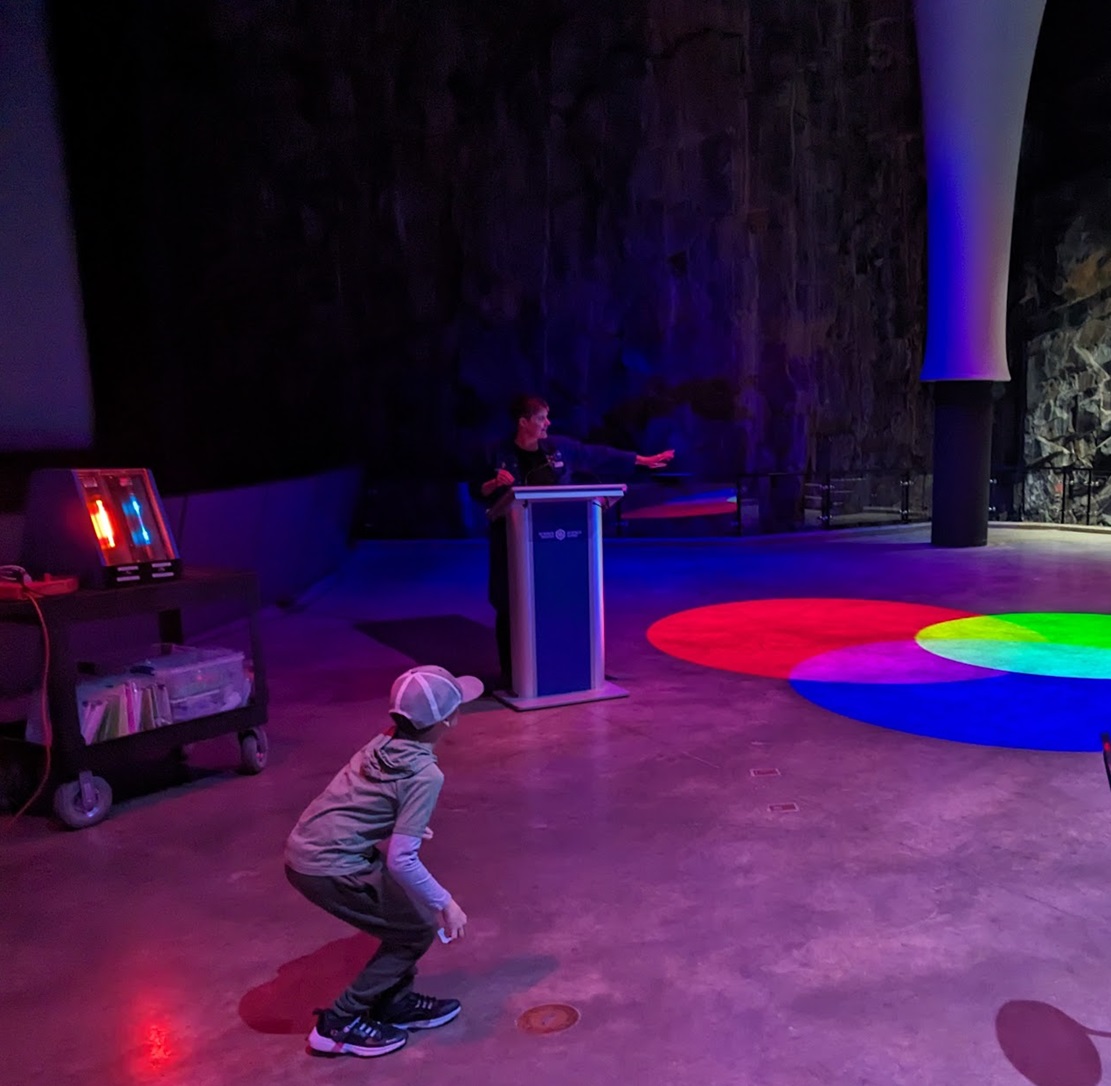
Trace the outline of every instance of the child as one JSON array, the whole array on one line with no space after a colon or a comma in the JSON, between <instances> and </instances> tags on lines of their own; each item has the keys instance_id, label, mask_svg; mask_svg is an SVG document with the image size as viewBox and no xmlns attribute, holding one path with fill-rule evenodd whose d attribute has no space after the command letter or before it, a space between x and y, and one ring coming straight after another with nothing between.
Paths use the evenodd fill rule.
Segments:
<instances>
[{"instance_id":1,"label":"child","mask_svg":"<svg viewBox=\"0 0 1111 1086\"><path fill-rule=\"evenodd\" d=\"M329 1010L317 1010L317 1023L307 1039L311 1053L330 1056L349 1054L364 1057L383 1055L405 1045L408 1030L438 1027L452 1021L462 1010L458 1000L433 998L413 992L416 964L431 945L440 926L447 940L463 937L467 916L446 890L429 873L417 854L422 840L433 836L429 824L444 779L433 750L438 740L457 723L461 705L481 696L483 683L471 676L457 677L437 666L417 666L403 673L392 685L389 710L395 726L363 747L305 810L288 838L285 852L286 874L292 885L313 903L382 941L378 950Z\"/></svg>"}]
</instances>

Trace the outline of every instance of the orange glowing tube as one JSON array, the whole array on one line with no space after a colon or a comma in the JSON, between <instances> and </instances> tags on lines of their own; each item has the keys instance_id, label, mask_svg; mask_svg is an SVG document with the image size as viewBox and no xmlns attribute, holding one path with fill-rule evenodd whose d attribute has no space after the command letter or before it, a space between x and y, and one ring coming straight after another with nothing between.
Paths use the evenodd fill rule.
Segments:
<instances>
[{"instance_id":1,"label":"orange glowing tube","mask_svg":"<svg viewBox=\"0 0 1111 1086\"><path fill-rule=\"evenodd\" d=\"M97 498L94 502L90 503L89 511L96 535L103 549L114 549L116 545L114 531L110 516L101 499Z\"/></svg>"}]
</instances>

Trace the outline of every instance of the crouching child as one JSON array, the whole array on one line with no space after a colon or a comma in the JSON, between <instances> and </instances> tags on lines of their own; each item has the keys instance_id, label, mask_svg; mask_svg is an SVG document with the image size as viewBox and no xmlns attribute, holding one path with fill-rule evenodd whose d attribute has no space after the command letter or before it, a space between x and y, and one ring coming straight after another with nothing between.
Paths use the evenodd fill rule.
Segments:
<instances>
[{"instance_id":1,"label":"crouching child","mask_svg":"<svg viewBox=\"0 0 1111 1086\"><path fill-rule=\"evenodd\" d=\"M319 1055L379 1056L403 1047L410 1031L446 1025L460 1014L460 1002L418 994L413 987L417 964L441 930L446 941L463 937L468 918L449 892L427 871L418 854L422 841L433 836L429 825L444 779L435 754L436 743L458 722L461 706L482 694L482 682L471 676L456 677L441 667L419 666L404 672L392 685L389 710L394 726L359 750L301 816L288 838L285 851L286 874L291 884L312 903L381 941L376 953L329 1008L317 1011L317 1022L308 1037L309 1051Z\"/></svg>"}]
</instances>

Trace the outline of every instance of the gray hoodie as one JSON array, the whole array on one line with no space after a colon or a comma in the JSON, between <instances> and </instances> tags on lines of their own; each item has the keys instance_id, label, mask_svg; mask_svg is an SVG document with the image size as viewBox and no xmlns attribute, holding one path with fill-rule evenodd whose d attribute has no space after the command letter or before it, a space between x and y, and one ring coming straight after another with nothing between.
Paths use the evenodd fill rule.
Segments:
<instances>
[{"instance_id":1,"label":"gray hoodie","mask_svg":"<svg viewBox=\"0 0 1111 1086\"><path fill-rule=\"evenodd\" d=\"M444 779L431 746L383 733L357 752L302 814L288 838L285 849L285 862L298 873L313 876L364 875L385 863L385 849L379 846L393 835L420 840L431 819Z\"/></svg>"}]
</instances>

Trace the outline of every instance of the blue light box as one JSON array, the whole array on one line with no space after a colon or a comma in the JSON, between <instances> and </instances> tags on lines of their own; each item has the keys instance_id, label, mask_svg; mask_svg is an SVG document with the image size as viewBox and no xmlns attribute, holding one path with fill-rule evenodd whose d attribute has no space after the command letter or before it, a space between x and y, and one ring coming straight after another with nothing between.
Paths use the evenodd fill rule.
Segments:
<instances>
[{"instance_id":1,"label":"blue light box","mask_svg":"<svg viewBox=\"0 0 1111 1086\"><path fill-rule=\"evenodd\" d=\"M152 474L146 469L50 469L34 472L29 483L21 564L33 574L77 575L83 588L100 588L179 578L183 569Z\"/></svg>"}]
</instances>

